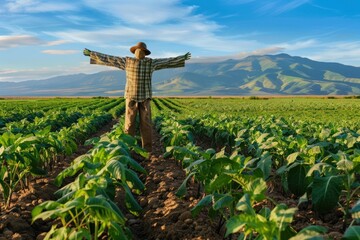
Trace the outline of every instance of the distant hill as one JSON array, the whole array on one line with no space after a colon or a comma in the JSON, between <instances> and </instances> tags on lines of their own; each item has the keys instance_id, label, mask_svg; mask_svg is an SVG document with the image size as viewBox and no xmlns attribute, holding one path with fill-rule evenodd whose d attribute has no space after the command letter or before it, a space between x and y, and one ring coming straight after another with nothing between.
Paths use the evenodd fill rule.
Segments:
<instances>
[{"instance_id":1,"label":"distant hill","mask_svg":"<svg viewBox=\"0 0 360 240\"><path fill-rule=\"evenodd\" d=\"M251 56L238 60L231 60L213 63L187 63L185 68L162 70L155 72L153 76L153 88L154 96L205 96L228 95L314 95L360 95L360 67L349 66L337 63L330 63L314 61L306 58L292 56L284 54L276 55ZM36 80L20 82L0 82L0 96L7 96L123 96L125 84L125 72L118 70L112 70L91 74L82 74L61 76L43 80Z\"/></svg>"}]
</instances>

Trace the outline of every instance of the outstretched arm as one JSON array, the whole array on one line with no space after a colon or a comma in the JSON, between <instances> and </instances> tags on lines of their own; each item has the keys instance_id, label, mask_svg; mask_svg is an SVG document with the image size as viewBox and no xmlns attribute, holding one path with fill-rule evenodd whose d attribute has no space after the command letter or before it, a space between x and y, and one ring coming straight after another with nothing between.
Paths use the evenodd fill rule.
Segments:
<instances>
[{"instance_id":1,"label":"outstretched arm","mask_svg":"<svg viewBox=\"0 0 360 240\"><path fill-rule=\"evenodd\" d=\"M190 52L186 53L186 54L171 58L167 58L153 59L154 69L154 70L158 70L167 68L171 68L184 67L185 65L185 61L190 59L191 58L191 54Z\"/></svg>"},{"instance_id":2,"label":"outstretched arm","mask_svg":"<svg viewBox=\"0 0 360 240\"><path fill-rule=\"evenodd\" d=\"M97 64L115 67L117 67L123 70L125 69L125 65L126 59L122 57L118 57L105 54L90 50L86 48L83 50L83 54L86 56L90 56L90 64Z\"/></svg>"}]
</instances>

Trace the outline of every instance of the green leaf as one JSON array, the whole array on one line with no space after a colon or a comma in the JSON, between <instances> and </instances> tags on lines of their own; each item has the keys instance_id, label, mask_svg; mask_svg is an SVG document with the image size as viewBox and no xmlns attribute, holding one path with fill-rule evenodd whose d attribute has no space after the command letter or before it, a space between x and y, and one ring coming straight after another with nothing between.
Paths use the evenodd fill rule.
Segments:
<instances>
[{"instance_id":1,"label":"green leaf","mask_svg":"<svg viewBox=\"0 0 360 240\"><path fill-rule=\"evenodd\" d=\"M353 136L347 136L346 140L347 144L348 149L349 148L352 148L356 143L357 142L357 138Z\"/></svg>"},{"instance_id":2,"label":"green leaf","mask_svg":"<svg viewBox=\"0 0 360 240\"><path fill-rule=\"evenodd\" d=\"M7 199L11 197L10 194L10 188L8 184L0 178L0 184L2 192L4 199Z\"/></svg>"},{"instance_id":3,"label":"green leaf","mask_svg":"<svg viewBox=\"0 0 360 240\"><path fill-rule=\"evenodd\" d=\"M138 146L133 146L131 149L136 153L145 158L148 158L149 156L149 152L148 152L144 149Z\"/></svg>"},{"instance_id":4,"label":"green leaf","mask_svg":"<svg viewBox=\"0 0 360 240\"><path fill-rule=\"evenodd\" d=\"M276 170L276 174L279 175L281 175L285 173L287 169L287 167L288 166L284 165L282 166Z\"/></svg>"},{"instance_id":5,"label":"green leaf","mask_svg":"<svg viewBox=\"0 0 360 240\"><path fill-rule=\"evenodd\" d=\"M242 230L247 222L244 221L245 215L238 215L230 218L226 223L226 232L225 237L226 237L230 234L236 233ZM255 216L250 216L253 217Z\"/></svg>"},{"instance_id":6,"label":"green leaf","mask_svg":"<svg viewBox=\"0 0 360 240\"><path fill-rule=\"evenodd\" d=\"M89 207L89 213L91 213L91 216L94 217L96 216L98 220L108 222L113 221L118 222L122 224L125 224L125 219L119 208L117 207L114 208L115 204L110 204L111 200L106 199L104 196L100 195L94 197L90 197L87 199L85 204Z\"/></svg>"},{"instance_id":7,"label":"green leaf","mask_svg":"<svg viewBox=\"0 0 360 240\"><path fill-rule=\"evenodd\" d=\"M70 210L74 208L74 206L70 206L72 207L63 208L59 208L52 210L48 210L37 214L36 216L34 213L32 221L34 222L35 221L38 219L46 220L47 219L54 219L55 217L59 217L63 215L63 213L69 212Z\"/></svg>"},{"instance_id":8,"label":"green leaf","mask_svg":"<svg viewBox=\"0 0 360 240\"><path fill-rule=\"evenodd\" d=\"M120 135L120 139L124 142L129 146L135 146L137 145L137 141L136 138L128 134L123 133L123 134Z\"/></svg>"},{"instance_id":9,"label":"green leaf","mask_svg":"<svg viewBox=\"0 0 360 240\"><path fill-rule=\"evenodd\" d=\"M326 228L322 226L318 226L314 225L315 226L308 226L302 229L293 237L288 240L321 240L325 239L322 237L323 234L327 232L327 230Z\"/></svg>"},{"instance_id":10,"label":"green leaf","mask_svg":"<svg viewBox=\"0 0 360 240\"><path fill-rule=\"evenodd\" d=\"M95 145L100 141L100 137L95 137L90 139L89 139L85 141L84 145L86 146L91 145Z\"/></svg>"},{"instance_id":11,"label":"green leaf","mask_svg":"<svg viewBox=\"0 0 360 240\"><path fill-rule=\"evenodd\" d=\"M66 177L74 176L77 172L83 169L85 163L84 162L84 161L89 160L90 156L86 154L87 155L82 155L78 157L74 160L72 165L60 172L55 179L54 182L56 186L61 186L63 181Z\"/></svg>"},{"instance_id":12,"label":"green leaf","mask_svg":"<svg viewBox=\"0 0 360 240\"><path fill-rule=\"evenodd\" d=\"M107 164L96 174L99 176L103 175L105 173L103 172L108 172L111 176L111 177L115 179L120 180L123 182L126 182L125 167L126 169L125 165L115 159L112 159L107 162Z\"/></svg>"},{"instance_id":13,"label":"green leaf","mask_svg":"<svg viewBox=\"0 0 360 240\"><path fill-rule=\"evenodd\" d=\"M289 208L289 210L285 204L279 204L271 211L270 218L271 221L276 222L276 224L279 230L282 231L293 221L293 216L297 210L297 208Z\"/></svg>"},{"instance_id":14,"label":"green leaf","mask_svg":"<svg viewBox=\"0 0 360 240\"><path fill-rule=\"evenodd\" d=\"M187 171L191 171L195 166L199 165L204 162L208 160L202 159L198 159L200 160L197 160L191 163L185 170Z\"/></svg>"},{"instance_id":15,"label":"green leaf","mask_svg":"<svg viewBox=\"0 0 360 240\"><path fill-rule=\"evenodd\" d=\"M68 239L69 234L71 230L72 229L65 226L57 229L56 230L56 225L53 225L51 229L48 233L44 239L45 240L59 240Z\"/></svg>"},{"instance_id":16,"label":"green leaf","mask_svg":"<svg viewBox=\"0 0 360 240\"><path fill-rule=\"evenodd\" d=\"M350 212L352 215L353 219L358 220L356 221L360 221L360 199L352 208L350 211Z\"/></svg>"},{"instance_id":17,"label":"green leaf","mask_svg":"<svg viewBox=\"0 0 360 240\"><path fill-rule=\"evenodd\" d=\"M31 213L33 218L33 222L34 221L36 220L34 218L38 216L39 214L45 210L53 210L61 206L61 204L55 201L46 201L34 207Z\"/></svg>"},{"instance_id":18,"label":"green leaf","mask_svg":"<svg viewBox=\"0 0 360 240\"><path fill-rule=\"evenodd\" d=\"M265 180L268 179L271 173L272 157L271 155L267 155L262 157L257 164L257 167L260 168L263 174L263 177Z\"/></svg>"},{"instance_id":19,"label":"green leaf","mask_svg":"<svg viewBox=\"0 0 360 240\"><path fill-rule=\"evenodd\" d=\"M122 184L123 187L125 191L125 204L128 210L133 214L137 216L139 215L139 213L142 209L141 207L134 197L129 188L126 184Z\"/></svg>"},{"instance_id":20,"label":"green leaf","mask_svg":"<svg viewBox=\"0 0 360 240\"><path fill-rule=\"evenodd\" d=\"M261 136L256 139L257 144L258 143L262 143L264 140L269 134L270 133L263 133Z\"/></svg>"},{"instance_id":21,"label":"green leaf","mask_svg":"<svg viewBox=\"0 0 360 240\"><path fill-rule=\"evenodd\" d=\"M295 152L293 153L289 155L288 155L287 159L287 163L288 165L294 162L300 153L301 152Z\"/></svg>"},{"instance_id":22,"label":"green leaf","mask_svg":"<svg viewBox=\"0 0 360 240\"><path fill-rule=\"evenodd\" d=\"M347 240L356 240L360 239L360 226L352 226L348 228L347 229L344 234L342 239Z\"/></svg>"},{"instance_id":23,"label":"green leaf","mask_svg":"<svg viewBox=\"0 0 360 240\"><path fill-rule=\"evenodd\" d=\"M312 195L311 193L313 205L315 210L321 213L325 213L331 210L337 205L342 188L343 188L342 179L340 176L331 176L327 177L315 177L313 181L312 188Z\"/></svg>"},{"instance_id":24,"label":"green leaf","mask_svg":"<svg viewBox=\"0 0 360 240\"><path fill-rule=\"evenodd\" d=\"M265 194L267 189L267 185L264 179L260 178L256 178L252 180L244 187L244 191L249 194L249 195L251 199L259 202L265 199Z\"/></svg>"},{"instance_id":25,"label":"green leaf","mask_svg":"<svg viewBox=\"0 0 360 240\"><path fill-rule=\"evenodd\" d=\"M286 227L281 233L281 239L289 239L297 234L296 233L296 232L290 225Z\"/></svg>"},{"instance_id":26,"label":"green leaf","mask_svg":"<svg viewBox=\"0 0 360 240\"><path fill-rule=\"evenodd\" d=\"M312 156L314 156L320 153L321 153L321 149L320 146L316 146L318 145L310 147L309 151L308 149L308 154Z\"/></svg>"},{"instance_id":27,"label":"green leaf","mask_svg":"<svg viewBox=\"0 0 360 240\"><path fill-rule=\"evenodd\" d=\"M144 192L145 186L139 178L137 174L133 171L130 169L125 169L125 171L126 181L131 190L136 190L134 191L138 194L140 194L143 190Z\"/></svg>"},{"instance_id":28,"label":"green leaf","mask_svg":"<svg viewBox=\"0 0 360 240\"><path fill-rule=\"evenodd\" d=\"M109 228L109 235L110 239L123 240L129 240L133 239L130 231L124 226L122 226L115 222L111 222Z\"/></svg>"},{"instance_id":29,"label":"green leaf","mask_svg":"<svg viewBox=\"0 0 360 240\"><path fill-rule=\"evenodd\" d=\"M264 207L259 211L258 215L259 214L265 218L265 219L269 219L270 217L271 212L269 208L268 207Z\"/></svg>"},{"instance_id":30,"label":"green leaf","mask_svg":"<svg viewBox=\"0 0 360 240\"><path fill-rule=\"evenodd\" d=\"M251 215L255 216L256 214L256 213L251 204L250 198L249 194L245 193L236 205L236 209L245 213L249 215Z\"/></svg>"},{"instance_id":31,"label":"green leaf","mask_svg":"<svg viewBox=\"0 0 360 240\"><path fill-rule=\"evenodd\" d=\"M320 140L324 140L330 136L331 132L331 130L327 128L323 128L320 134L319 135Z\"/></svg>"},{"instance_id":32,"label":"green leaf","mask_svg":"<svg viewBox=\"0 0 360 240\"><path fill-rule=\"evenodd\" d=\"M195 217L198 215L203 208L210 205L212 201L213 195L207 195L199 201L196 205L196 206L191 209L192 216Z\"/></svg>"},{"instance_id":33,"label":"green leaf","mask_svg":"<svg viewBox=\"0 0 360 240\"><path fill-rule=\"evenodd\" d=\"M87 179L84 173L80 173L76 178L75 181L71 182L55 192L55 196L60 197L62 197L57 201L63 203L67 202L70 197L71 199L71 195L75 193L75 191L76 191L84 187L87 181Z\"/></svg>"},{"instance_id":34,"label":"green leaf","mask_svg":"<svg viewBox=\"0 0 360 240\"><path fill-rule=\"evenodd\" d=\"M229 206L233 203L234 199L233 197L229 195L226 195L222 197L213 204L214 211L215 210L220 210L221 208L225 208Z\"/></svg>"},{"instance_id":35,"label":"green leaf","mask_svg":"<svg viewBox=\"0 0 360 240\"><path fill-rule=\"evenodd\" d=\"M306 138L304 136L298 135L296 136L296 140L300 148L303 149L307 146L308 143Z\"/></svg>"},{"instance_id":36,"label":"green leaf","mask_svg":"<svg viewBox=\"0 0 360 240\"><path fill-rule=\"evenodd\" d=\"M34 166L30 168L30 172L32 175L39 176L43 176L47 174L47 171L44 169L37 166Z\"/></svg>"},{"instance_id":37,"label":"green leaf","mask_svg":"<svg viewBox=\"0 0 360 240\"><path fill-rule=\"evenodd\" d=\"M146 174L146 170L136 161L132 158L128 156L122 155L117 157L118 161L122 162L124 164L128 165L136 171L140 173L142 173Z\"/></svg>"},{"instance_id":38,"label":"green leaf","mask_svg":"<svg viewBox=\"0 0 360 240\"><path fill-rule=\"evenodd\" d=\"M187 189L186 184L187 186L187 182L194 174L195 176L195 172L193 172L189 174L182 183L178 189L175 195L178 197L182 197L186 195L187 191Z\"/></svg>"},{"instance_id":39,"label":"green leaf","mask_svg":"<svg viewBox=\"0 0 360 240\"><path fill-rule=\"evenodd\" d=\"M36 142L39 141L39 137L35 136L31 136L29 137L20 138L15 142L18 144L31 144Z\"/></svg>"},{"instance_id":40,"label":"green leaf","mask_svg":"<svg viewBox=\"0 0 360 240\"><path fill-rule=\"evenodd\" d=\"M71 240L88 239L90 239L92 238L91 233L89 229L81 228L78 228L74 229L70 232L69 237L68 239Z\"/></svg>"},{"instance_id":41,"label":"green leaf","mask_svg":"<svg viewBox=\"0 0 360 240\"><path fill-rule=\"evenodd\" d=\"M314 172L322 172L322 169L329 168L333 168L332 166L326 163L324 163L320 162L315 164L308 170L307 174L307 178L308 177L312 176Z\"/></svg>"},{"instance_id":42,"label":"green leaf","mask_svg":"<svg viewBox=\"0 0 360 240\"><path fill-rule=\"evenodd\" d=\"M257 232L261 235L268 236L270 240L271 238L271 233L272 229L276 228L276 226L270 222L267 222L265 218L260 215L255 215L242 214L232 217L226 222L226 226L227 230L225 236L227 236L232 233L235 233L241 231L245 228L246 229L252 230Z\"/></svg>"},{"instance_id":43,"label":"green leaf","mask_svg":"<svg viewBox=\"0 0 360 240\"><path fill-rule=\"evenodd\" d=\"M84 196L80 196L76 198L66 202L64 205L65 210L62 212L66 212L67 211L66 209L68 208L73 209L71 208L76 208L80 209L84 208L85 202L85 198Z\"/></svg>"},{"instance_id":44,"label":"green leaf","mask_svg":"<svg viewBox=\"0 0 360 240\"><path fill-rule=\"evenodd\" d=\"M346 159L342 159L336 163L337 167L337 169L344 171L351 172L354 167L354 163L351 161Z\"/></svg>"},{"instance_id":45,"label":"green leaf","mask_svg":"<svg viewBox=\"0 0 360 240\"><path fill-rule=\"evenodd\" d=\"M216 177L215 178L215 179L210 182L210 184L205 186L206 190L204 191L209 192L213 192L218 190L224 187L225 185L225 187L231 182L232 178L228 175L225 173L223 173Z\"/></svg>"},{"instance_id":46,"label":"green leaf","mask_svg":"<svg viewBox=\"0 0 360 240\"><path fill-rule=\"evenodd\" d=\"M299 164L294 167L293 167L289 170L287 175L288 183L288 187L291 192L297 196L302 196L306 191L308 185L308 181L306 179L306 168L303 164Z\"/></svg>"}]
</instances>

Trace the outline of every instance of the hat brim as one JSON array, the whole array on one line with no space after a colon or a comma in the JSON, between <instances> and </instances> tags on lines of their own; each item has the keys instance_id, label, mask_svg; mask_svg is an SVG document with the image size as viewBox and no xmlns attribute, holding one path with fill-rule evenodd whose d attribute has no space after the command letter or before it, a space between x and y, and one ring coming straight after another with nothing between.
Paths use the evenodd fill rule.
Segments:
<instances>
[{"instance_id":1,"label":"hat brim","mask_svg":"<svg viewBox=\"0 0 360 240\"><path fill-rule=\"evenodd\" d=\"M149 49L138 47L140 46L134 46L130 48L130 51L134 54L136 50L136 49L140 49L145 51L145 55L150 55L151 53L151 51L147 50Z\"/></svg>"}]
</instances>

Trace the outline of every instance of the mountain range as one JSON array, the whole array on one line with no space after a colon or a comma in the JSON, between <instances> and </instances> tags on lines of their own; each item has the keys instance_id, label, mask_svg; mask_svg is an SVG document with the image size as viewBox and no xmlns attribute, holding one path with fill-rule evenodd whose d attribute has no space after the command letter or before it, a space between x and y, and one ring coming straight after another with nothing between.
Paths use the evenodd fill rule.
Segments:
<instances>
[{"instance_id":1,"label":"mountain range","mask_svg":"<svg viewBox=\"0 0 360 240\"><path fill-rule=\"evenodd\" d=\"M360 67L349 66L337 63L320 62L305 58L283 54L271 55L251 56L238 60L230 59L225 61L208 63L189 63L183 68L161 70L153 73L153 90L154 96L253 96L276 95L360 95ZM20 82L0 82L0 96L123 96L126 79L125 72L116 69L92 74L81 74L60 76L42 80L32 80Z\"/></svg>"}]
</instances>

